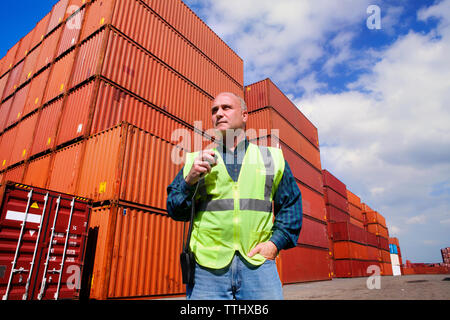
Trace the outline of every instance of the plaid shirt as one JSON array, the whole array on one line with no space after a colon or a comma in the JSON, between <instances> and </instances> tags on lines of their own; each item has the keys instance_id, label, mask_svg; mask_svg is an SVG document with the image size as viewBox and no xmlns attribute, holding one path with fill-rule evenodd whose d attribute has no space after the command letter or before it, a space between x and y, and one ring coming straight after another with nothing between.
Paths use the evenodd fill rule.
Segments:
<instances>
[{"instance_id":1,"label":"plaid shirt","mask_svg":"<svg viewBox=\"0 0 450 320\"><path fill-rule=\"evenodd\" d=\"M302 224L302 204L301 193L296 183L288 163L286 162L282 178L276 191L273 199L275 220L273 226L273 233L270 240L277 246L278 250L295 247L298 239ZM167 208L169 216L178 221L188 221L190 216L193 195L195 187L187 184L183 177L183 168L177 175L167 189L168 196L167 201ZM244 140L237 146L233 152L225 148L217 148L225 162L228 173L233 181L237 181L240 172L242 161L248 146L248 140Z\"/></svg>"}]
</instances>

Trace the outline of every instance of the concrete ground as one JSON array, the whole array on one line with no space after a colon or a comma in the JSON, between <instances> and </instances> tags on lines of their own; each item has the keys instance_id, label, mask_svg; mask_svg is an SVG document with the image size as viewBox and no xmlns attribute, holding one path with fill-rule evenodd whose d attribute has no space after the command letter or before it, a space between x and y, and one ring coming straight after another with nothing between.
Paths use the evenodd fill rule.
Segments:
<instances>
[{"instance_id":1,"label":"concrete ground","mask_svg":"<svg viewBox=\"0 0 450 320\"><path fill-rule=\"evenodd\" d=\"M335 278L332 280L283 285L284 300L450 300L450 274L440 274L438 275L419 275L393 276L380 276L378 284L375 278L362 277L364 278ZM185 297L174 297L161 300L185 300ZM368 282L373 289L368 288Z\"/></svg>"},{"instance_id":2,"label":"concrete ground","mask_svg":"<svg viewBox=\"0 0 450 320\"><path fill-rule=\"evenodd\" d=\"M442 274L438 275L419 275L393 276L383 276L379 278L379 283L373 278L336 278L332 280L285 285L283 289L285 300L450 300L450 274ZM374 289L369 289L367 282L369 282L369 286Z\"/></svg>"}]
</instances>

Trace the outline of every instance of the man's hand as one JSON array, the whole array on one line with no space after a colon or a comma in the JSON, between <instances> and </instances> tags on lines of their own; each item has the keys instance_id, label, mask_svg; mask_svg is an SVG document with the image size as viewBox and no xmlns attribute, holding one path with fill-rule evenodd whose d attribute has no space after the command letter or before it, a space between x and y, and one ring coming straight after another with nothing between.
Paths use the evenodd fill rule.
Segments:
<instances>
[{"instance_id":1,"label":"man's hand","mask_svg":"<svg viewBox=\"0 0 450 320\"><path fill-rule=\"evenodd\" d=\"M205 150L201 152L195 159L191 169L187 176L186 176L185 180L189 185L193 185L197 183L201 176L210 172L212 167L217 163L214 157L215 154L213 150L209 149L210 150Z\"/></svg>"},{"instance_id":2,"label":"man's hand","mask_svg":"<svg viewBox=\"0 0 450 320\"><path fill-rule=\"evenodd\" d=\"M252 257L256 254L258 253L267 259L272 260L276 258L278 251L278 250L276 246L273 242L269 241L265 242L262 242L257 245L248 253L248 257Z\"/></svg>"}]
</instances>

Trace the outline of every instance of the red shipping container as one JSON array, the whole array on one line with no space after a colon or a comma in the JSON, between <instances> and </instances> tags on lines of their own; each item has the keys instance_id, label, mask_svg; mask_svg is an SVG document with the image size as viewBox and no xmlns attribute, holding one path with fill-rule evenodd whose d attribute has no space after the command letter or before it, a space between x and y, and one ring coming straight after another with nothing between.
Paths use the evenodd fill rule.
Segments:
<instances>
[{"instance_id":1,"label":"red shipping container","mask_svg":"<svg viewBox=\"0 0 450 320\"><path fill-rule=\"evenodd\" d=\"M282 250L280 254L281 258L281 280L283 284L295 283L324 280L331 280L331 275L329 265L329 255L328 250L314 248L298 245L296 247L286 250Z\"/></svg>"},{"instance_id":2,"label":"red shipping container","mask_svg":"<svg viewBox=\"0 0 450 320\"><path fill-rule=\"evenodd\" d=\"M290 149L287 145L280 141L279 145L282 149L285 160L288 162L292 172L295 178L296 178L306 185L312 188L321 194L323 193L322 176L320 172Z\"/></svg>"},{"instance_id":3,"label":"red shipping container","mask_svg":"<svg viewBox=\"0 0 450 320\"><path fill-rule=\"evenodd\" d=\"M374 247L369 245L367 246L368 258L366 258L370 261L380 261L380 250L376 247Z\"/></svg>"},{"instance_id":4,"label":"red shipping container","mask_svg":"<svg viewBox=\"0 0 450 320\"><path fill-rule=\"evenodd\" d=\"M343 183L333 175L327 170L323 168L322 172L323 176L323 182L324 186L326 186L332 189L336 192L340 194L343 198L347 199L347 192L346 185Z\"/></svg>"},{"instance_id":5,"label":"red shipping container","mask_svg":"<svg viewBox=\"0 0 450 320\"><path fill-rule=\"evenodd\" d=\"M382 249L389 252L389 243L388 239L385 238L381 236L376 236L378 241L378 248Z\"/></svg>"},{"instance_id":6,"label":"red shipping container","mask_svg":"<svg viewBox=\"0 0 450 320\"><path fill-rule=\"evenodd\" d=\"M267 106L271 106L279 112L285 119L289 119L293 126L299 130L314 146L319 146L318 135L317 129L290 100L281 91L270 79L266 79L259 82L249 85L245 87L245 99L249 111L257 110Z\"/></svg>"},{"instance_id":7,"label":"red shipping container","mask_svg":"<svg viewBox=\"0 0 450 320\"><path fill-rule=\"evenodd\" d=\"M78 197L9 182L4 188L2 208L0 215L0 267L4 275L0 280L0 294L4 300L59 299L77 299L79 295L80 282L83 269L83 265L90 210L90 202Z\"/></svg>"},{"instance_id":8,"label":"red shipping container","mask_svg":"<svg viewBox=\"0 0 450 320\"><path fill-rule=\"evenodd\" d=\"M366 231L362 228L360 228L350 223L346 222L334 222L329 224L329 228L331 229L331 233L333 241L337 241L341 240L352 241L362 244L367 244Z\"/></svg>"},{"instance_id":9,"label":"red shipping container","mask_svg":"<svg viewBox=\"0 0 450 320\"><path fill-rule=\"evenodd\" d=\"M323 195L322 175L320 171L315 168L301 157L295 152L287 145L276 137L267 136L265 137L259 137L257 140L249 139L254 143L261 145L269 146L279 148L281 148L285 159L288 163L290 167L294 177L299 182L308 187L312 189L319 194Z\"/></svg>"},{"instance_id":10,"label":"red shipping container","mask_svg":"<svg viewBox=\"0 0 450 320\"><path fill-rule=\"evenodd\" d=\"M256 136L277 135L279 139L291 148L298 154L319 170L321 170L320 153L319 149L310 143L310 141L305 138L302 133L292 126L292 124L285 119L272 107L267 107L254 112L250 112L246 127L249 135L251 129L255 130Z\"/></svg>"},{"instance_id":11,"label":"red shipping container","mask_svg":"<svg viewBox=\"0 0 450 320\"><path fill-rule=\"evenodd\" d=\"M378 240L376 235L372 233L366 231L366 234L367 244L371 246L379 248L378 247Z\"/></svg>"},{"instance_id":12,"label":"red shipping container","mask_svg":"<svg viewBox=\"0 0 450 320\"><path fill-rule=\"evenodd\" d=\"M303 214L308 215L322 221L327 221L327 214L323 196L315 191L309 188L297 181L297 184L301 192L302 198L302 209Z\"/></svg>"},{"instance_id":13,"label":"red shipping container","mask_svg":"<svg viewBox=\"0 0 450 320\"><path fill-rule=\"evenodd\" d=\"M329 243L327 233L327 225L324 223L315 220L305 215L303 215L301 232L298 240L298 244L307 245L329 249Z\"/></svg>"},{"instance_id":14,"label":"red shipping container","mask_svg":"<svg viewBox=\"0 0 450 320\"><path fill-rule=\"evenodd\" d=\"M348 202L348 207L349 213L353 218L357 220L363 224L364 224L364 216L361 209L358 208L352 204L353 203Z\"/></svg>"},{"instance_id":15,"label":"red shipping container","mask_svg":"<svg viewBox=\"0 0 450 320\"><path fill-rule=\"evenodd\" d=\"M326 206L327 216L327 221L330 222L349 222L350 220L350 215L347 213L331 205L327 204Z\"/></svg>"},{"instance_id":16,"label":"red shipping container","mask_svg":"<svg viewBox=\"0 0 450 320\"><path fill-rule=\"evenodd\" d=\"M348 209L348 204L347 199L336 192L332 189L330 187L324 186L324 195L325 203L328 204L332 205L347 213L349 212Z\"/></svg>"},{"instance_id":17,"label":"red shipping container","mask_svg":"<svg viewBox=\"0 0 450 320\"><path fill-rule=\"evenodd\" d=\"M333 260L335 271L335 277L339 278L366 277L370 275L367 272L368 264L366 261L354 260L347 259L345 260Z\"/></svg>"}]
</instances>

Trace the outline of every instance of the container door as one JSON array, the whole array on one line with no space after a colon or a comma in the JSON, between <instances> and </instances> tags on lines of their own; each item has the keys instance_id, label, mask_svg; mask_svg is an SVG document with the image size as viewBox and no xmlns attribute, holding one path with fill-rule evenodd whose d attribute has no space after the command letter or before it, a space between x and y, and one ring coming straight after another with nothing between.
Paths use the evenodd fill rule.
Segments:
<instances>
[{"instance_id":1,"label":"container door","mask_svg":"<svg viewBox=\"0 0 450 320\"><path fill-rule=\"evenodd\" d=\"M30 289L30 285L33 280L33 271L38 263L39 237L42 238L42 234L40 231L45 222L46 211L49 206L48 199L45 198L46 194L27 190L14 189L6 191L4 200L0 216L0 295L3 300L27 299L27 293Z\"/></svg>"}]
</instances>

